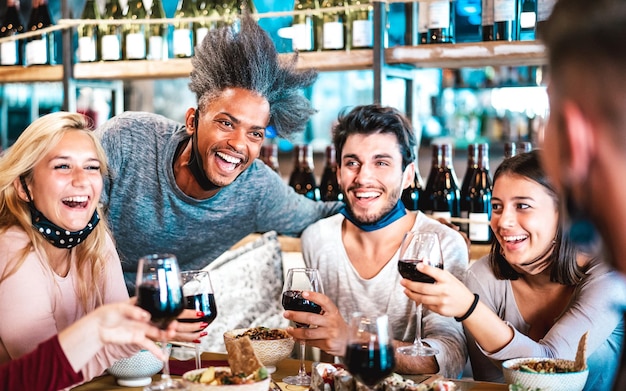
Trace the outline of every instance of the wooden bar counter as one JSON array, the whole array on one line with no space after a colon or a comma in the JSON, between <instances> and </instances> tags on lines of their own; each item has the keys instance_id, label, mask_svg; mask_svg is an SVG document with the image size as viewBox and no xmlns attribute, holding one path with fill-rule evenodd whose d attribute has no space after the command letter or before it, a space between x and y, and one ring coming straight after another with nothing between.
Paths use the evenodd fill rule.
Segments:
<instances>
[{"instance_id":1,"label":"wooden bar counter","mask_svg":"<svg viewBox=\"0 0 626 391\"><path fill-rule=\"evenodd\" d=\"M117 385L115 378L109 375L105 375L96 378L73 389L76 391L83 391L94 390L105 391L114 390L141 391L144 387L124 387ZM299 360L292 359L288 359L278 363L276 372L272 374L272 377L277 383L283 391L304 391L308 388L303 387L287 385L281 382L281 378L298 373ZM469 390L476 391L507 391L508 387L504 384L484 382L464 381L455 381L458 391L465 391ZM217 353L204 353L201 359L213 361L226 360L226 355ZM406 376L418 381L430 378L428 376ZM307 362L307 370L310 371L311 366L311 362ZM159 373L152 378L155 380L161 378Z\"/></svg>"}]
</instances>

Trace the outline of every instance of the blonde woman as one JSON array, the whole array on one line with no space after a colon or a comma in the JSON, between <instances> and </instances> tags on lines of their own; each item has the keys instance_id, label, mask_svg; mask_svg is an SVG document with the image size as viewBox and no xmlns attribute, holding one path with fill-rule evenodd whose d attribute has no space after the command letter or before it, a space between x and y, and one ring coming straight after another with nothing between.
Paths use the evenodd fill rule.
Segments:
<instances>
[{"instance_id":1,"label":"blonde woman","mask_svg":"<svg viewBox=\"0 0 626 391\"><path fill-rule=\"evenodd\" d=\"M83 115L64 112L58 112L41 117L32 123L0 158L0 283L0 363L21 357L99 306L128 299L119 258L105 221L100 220L99 203L106 166L105 154ZM117 359L134 354L138 349L133 346L110 346L102 349L81 368L83 379L87 381L100 374Z\"/></svg>"}]
</instances>

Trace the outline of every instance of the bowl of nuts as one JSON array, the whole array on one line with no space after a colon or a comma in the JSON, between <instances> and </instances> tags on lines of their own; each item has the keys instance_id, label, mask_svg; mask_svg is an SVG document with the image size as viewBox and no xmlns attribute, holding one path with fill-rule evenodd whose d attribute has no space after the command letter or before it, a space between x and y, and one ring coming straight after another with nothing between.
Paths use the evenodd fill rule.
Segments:
<instances>
[{"instance_id":1,"label":"bowl of nuts","mask_svg":"<svg viewBox=\"0 0 626 391\"><path fill-rule=\"evenodd\" d=\"M294 346L294 340L284 329L273 329L265 327L256 327L252 328L244 328L231 330L224 333L224 340L228 345L228 340L238 339L248 335L255 353L260 360L270 373L274 372L276 364L290 356Z\"/></svg>"}]
</instances>

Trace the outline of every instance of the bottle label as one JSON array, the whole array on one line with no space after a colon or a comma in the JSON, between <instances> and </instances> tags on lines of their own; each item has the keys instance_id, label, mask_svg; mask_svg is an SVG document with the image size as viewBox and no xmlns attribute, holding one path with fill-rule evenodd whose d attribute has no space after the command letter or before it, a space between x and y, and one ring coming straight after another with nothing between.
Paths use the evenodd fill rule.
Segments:
<instances>
[{"instance_id":1,"label":"bottle label","mask_svg":"<svg viewBox=\"0 0 626 391\"><path fill-rule=\"evenodd\" d=\"M126 55L127 59L144 59L146 55L146 48L145 35L141 33L130 33L126 35L126 43L125 41L126 49Z\"/></svg>"},{"instance_id":2,"label":"bottle label","mask_svg":"<svg viewBox=\"0 0 626 391\"><path fill-rule=\"evenodd\" d=\"M148 58L152 60L161 60L165 58L166 49L165 44L166 43L162 36L149 36L149 49Z\"/></svg>"},{"instance_id":3,"label":"bottle label","mask_svg":"<svg viewBox=\"0 0 626 391\"><path fill-rule=\"evenodd\" d=\"M469 237L470 241L484 242L489 240L490 236L489 217L488 213L469 213L470 224L469 225Z\"/></svg>"},{"instance_id":4,"label":"bottle label","mask_svg":"<svg viewBox=\"0 0 626 391\"><path fill-rule=\"evenodd\" d=\"M121 47L120 42L119 36L115 35L104 35L101 40L102 48L102 60L109 61L116 61L121 59L120 48Z\"/></svg>"},{"instance_id":5,"label":"bottle label","mask_svg":"<svg viewBox=\"0 0 626 391\"><path fill-rule=\"evenodd\" d=\"M427 33L428 31L429 17L429 3L421 2L419 2L418 13L418 32L421 33Z\"/></svg>"},{"instance_id":6,"label":"bottle label","mask_svg":"<svg viewBox=\"0 0 626 391\"><path fill-rule=\"evenodd\" d=\"M295 52L296 50L303 51L310 51L314 49L313 44L313 26L309 17L305 24L296 24L292 25L292 48Z\"/></svg>"},{"instance_id":7,"label":"bottle label","mask_svg":"<svg viewBox=\"0 0 626 391\"><path fill-rule=\"evenodd\" d=\"M208 33L209 29L206 27L199 27L196 31L197 46L198 45L200 45Z\"/></svg>"},{"instance_id":8,"label":"bottle label","mask_svg":"<svg viewBox=\"0 0 626 391\"><path fill-rule=\"evenodd\" d=\"M357 48L373 47L373 24L371 20L354 20L352 26L352 46Z\"/></svg>"},{"instance_id":9,"label":"bottle label","mask_svg":"<svg viewBox=\"0 0 626 391\"><path fill-rule=\"evenodd\" d=\"M175 56L191 57L192 53L192 31L189 29L175 29L173 36L173 52Z\"/></svg>"},{"instance_id":10,"label":"bottle label","mask_svg":"<svg viewBox=\"0 0 626 391\"><path fill-rule=\"evenodd\" d=\"M537 5L537 20L541 22L546 21L549 17L555 4L556 0L538 0Z\"/></svg>"},{"instance_id":11,"label":"bottle label","mask_svg":"<svg viewBox=\"0 0 626 391\"><path fill-rule=\"evenodd\" d=\"M494 22L494 0L482 0L482 25L485 26L492 26Z\"/></svg>"},{"instance_id":12,"label":"bottle label","mask_svg":"<svg viewBox=\"0 0 626 391\"><path fill-rule=\"evenodd\" d=\"M531 29L535 27L536 21L536 16L535 12L522 12L520 16L520 28L525 29Z\"/></svg>"},{"instance_id":13,"label":"bottle label","mask_svg":"<svg viewBox=\"0 0 626 391\"><path fill-rule=\"evenodd\" d=\"M339 22L326 22L323 26L323 49L344 49L344 34L343 23Z\"/></svg>"},{"instance_id":14,"label":"bottle label","mask_svg":"<svg viewBox=\"0 0 626 391\"><path fill-rule=\"evenodd\" d=\"M443 1L434 1L429 3L429 16L428 29L442 29L450 27L450 2L447 0Z\"/></svg>"},{"instance_id":15,"label":"bottle label","mask_svg":"<svg viewBox=\"0 0 626 391\"><path fill-rule=\"evenodd\" d=\"M96 41L95 37L91 36L86 36L82 37L79 37L78 44L78 58L79 62L91 62L96 61Z\"/></svg>"},{"instance_id":16,"label":"bottle label","mask_svg":"<svg viewBox=\"0 0 626 391\"><path fill-rule=\"evenodd\" d=\"M0 65L18 65L18 41L11 41L9 42L3 42L0 46Z\"/></svg>"},{"instance_id":17,"label":"bottle label","mask_svg":"<svg viewBox=\"0 0 626 391\"><path fill-rule=\"evenodd\" d=\"M494 0L494 22L512 21L516 19L516 0Z\"/></svg>"},{"instance_id":18,"label":"bottle label","mask_svg":"<svg viewBox=\"0 0 626 391\"><path fill-rule=\"evenodd\" d=\"M451 220L451 212L447 211L433 211L431 215L434 219L438 219L441 218L447 220L449 223Z\"/></svg>"},{"instance_id":19,"label":"bottle label","mask_svg":"<svg viewBox=\"0 0 626 391\"><path fill-rule=\"evenodd\" d=\"M33 40L26 43L25 47L26 61L25 65L43 65L48 63L47 41L46 37L39 37Z\"/></svg>"}]
</instances>

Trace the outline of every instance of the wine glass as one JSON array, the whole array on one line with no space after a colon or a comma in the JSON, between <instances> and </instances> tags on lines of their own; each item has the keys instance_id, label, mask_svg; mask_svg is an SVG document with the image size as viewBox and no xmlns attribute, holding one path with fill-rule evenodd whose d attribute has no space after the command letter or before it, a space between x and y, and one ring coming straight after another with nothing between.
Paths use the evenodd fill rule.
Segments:
<instances>
[{"instance_id":1,"label":"wine glass","mask_svg":"<svg viewBox=\"0 0 626 391\"><path fill-rule=\"evenodd\" d=\"M349 372L359 381L371 389L393 372L395 364L394 350L392 344L391 329L387 315L369 316L360 312L354 312L350 319L346 351L344 361Z\"/></svg>"},{"instance_id":2,"label":"wine glass","mask_svg":"<svg viewBox=\"0 0 626 391\"><path fill-rule=\"evenodd\" d=\"M415 266L419 263L423 263L443 269L443 259L438 236L435 232L421 232L409 231L404 235L399 254L398 266L399 272L403 278L423 283L435 283L434 279L418 271ZM404 354L414 356L429 356L437 354L438 350L423 344L422 339L422 304L416 304L416 331L414 343L410 346L406 346L398 348L398 352Z\"/></svg>"},{"instance_id":3,"label":"wine glass","mask_svg":"<svg viewBox=\"0 0 626 391\"><path fill-rule=\"evenodd\" d=\"M179 268L176 256L169 254L153 254L141 257L138 264L137 285L136 283L137 305L151 313L151 323L164 330L183 311L184 305ZM169 374L169 352L167 340L162 340L161 347L165 357L161 380L150 384L143 389L147 391L156 390L167 390L186 389L185 385L180 381L172 379Z\"/></svg>"},{"instance_id":4,"label":"wine glass","mask_svg":"<svg viewBox=\"0 0 626 391\"><path fill-rule=\"evenodd\" d=\"M210 278L209 272L200 270L193 270L181 272L182 287L186 309L190 309L203 312L204 316L200 318L189 319L183 318L179 319L179 322L190 323L204 322L210 324L217 318L217 310L215 298ZM201 369L201 358L200 343L194 344L196 369Z\"/></svg>"},{"instance_id":5,"label":"wine glass","mask_svg":"<svg viewBox=\"0 0 626 391\"><path fill-rule=\"evenodd\" d=\"M288 270L287 276L284 284L282 298L282 306L286 310L312 312L318 314L322 312L321 306L309 300L302 297L302 291L313 291L323 293L322 283L317 269L307 268L293 268ZM286 384L302 386L310 386L311 377L307 375L304 362L306 344L304 340L299 341L300 347L300 362L299 371L296 376L289 376L282 379ZM305 328L310 326L308 324L296 323L296 327Z\"/></svg>"}]
</instances>

